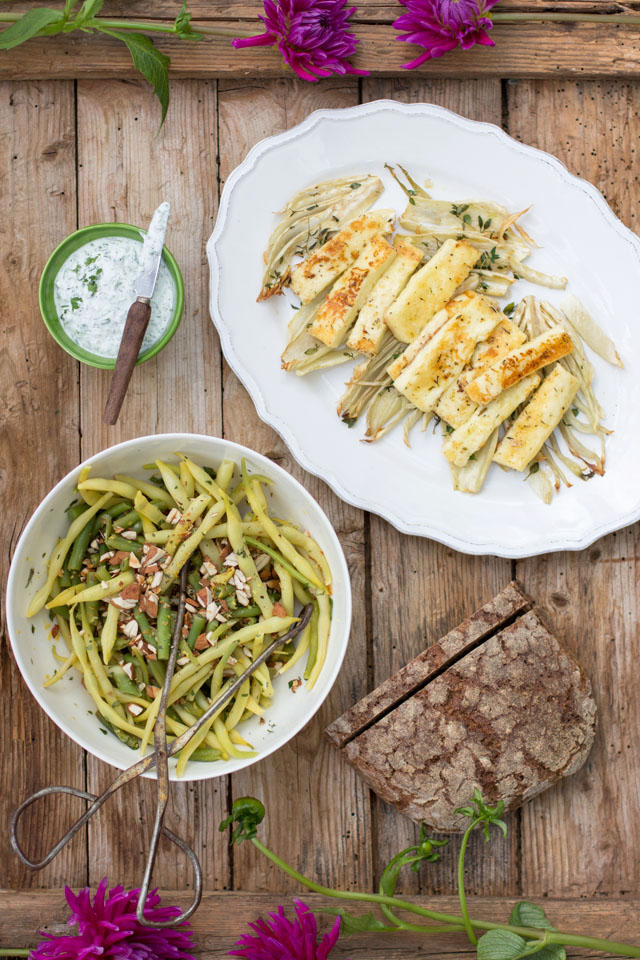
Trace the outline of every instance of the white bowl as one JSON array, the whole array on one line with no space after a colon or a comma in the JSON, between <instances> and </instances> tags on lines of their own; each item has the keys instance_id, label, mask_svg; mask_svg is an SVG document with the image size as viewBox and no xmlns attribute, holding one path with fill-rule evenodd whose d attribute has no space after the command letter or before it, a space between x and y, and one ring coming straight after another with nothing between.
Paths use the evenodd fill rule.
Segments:
<instances>
[{"instance_id":1,"label":"white bowl","mask_svg":"<svg viewBox=\"0 0 640 960\"><path fill-rule=\"evenodd\" d=\"M303 685L294 695L288 688L289 674L274 681L275 695L263 725L255 718L243 723L241 731L258 753L253 759L188 763L183 780L204 780L231 773L262 760L291 740L311 719L330 692L341 667L349 638L351 615L351 594L349 576L344 554L332 526L319 505L296 479L265 457L236 443L207 436L175 433L143 437L115 445L85 461L61 480L40 504L24 530L14 554L7 585L7 623L15 659L30 691L48 715L68 736L94 756L122 770L132 764L139 756L110 733L102 733L99 719L90 713L95 705L82 684L79 673L73 669L53 687L43 688L43 682L57 668L51 649L49 616L44 610L28 621L25 614L30 599L44 580L48 555L68 527L65 509L76 495L75 487L81 467L92 465L92 475L110 477L117 472L144 477L142 465L158 458L167 460L178 450L207 466L217 466L224 457L239 463L245 457L249 471L273 478L272 501L274 514L290 520L311 533L323 549L333 574L333 615L327 660L312 692ZM171 761L171 775L175 779L175 761Z\"/></svg>"}]
</instances>

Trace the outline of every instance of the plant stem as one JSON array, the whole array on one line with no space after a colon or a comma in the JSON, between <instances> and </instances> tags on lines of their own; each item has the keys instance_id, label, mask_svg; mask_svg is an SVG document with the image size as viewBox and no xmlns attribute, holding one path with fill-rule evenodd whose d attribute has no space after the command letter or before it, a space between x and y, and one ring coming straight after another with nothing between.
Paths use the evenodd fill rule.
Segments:
<instances>
[{"instance_id":1,"label":"plant stem","mask_svg":"<svg viewBox=\"0 0 640 960\"><path fill-rule=\"evenodd\" d=\"M458 879L458 892L461 910L463 916L465 929L468 937L473 947L477 946L477 940L472 927L467 908L464 881L464 864L466 851L470 835L480 821L476 819L469 826L464 834L459 854L457 875Z\"/></svg>"},{"instance_id":2,"label":"plant stem","mask_svg":"<svg viewBox=\"0 0 640 960\"><path fill-rule=\"evenodd\" d=\"M95 17L83 24L83 28L129 30L147 33L153 32L177 35L174 23L164 23L152 21L137 21L117 20ZM193 32L212 36L227 37L251 37L255 31L250 29L200 26L196 26ZM21 19L24 13L0 13L0 23L14 23ZM69 20L62 32L70 32L75 29L74 22Z\"/></svg>"},{"instance_id":3,"label":"plant stem","mask_svg":"<svg viewBox=\"0 0 640 960\"><path fill-rule=\"evenodd\" d=\"M595 13L589 14L563 12L535 13L507 13L491 12L490 17L493 22L532 22L539 21L562 22L604 22L625 25L640 24L640 15L614 14L599 14Z\"/></svg>"},{"instance_id":4,"label":"plant stem","mask_svg":"<svg viewBox=\"0 0 640 960\"><path fill-rule=\"evenodd\" d=\"M0 949L0 957L29 957L32 951L28 949Z\"/></svg>"},{"instance_id":5,"label":"plant stem","mask_svg":"<svg viewBox=\"0 0 640 960\"><path fill-rule=\"evenodd\" d=\"M251 842L257 850L289 876L311 891L332 898L385 905L418 915L445 925L453 925L457 930L464 931L464 918L425 909L416 904L394 897L350 891L344 891L328 888L311 880L297 871L266 847L256 838L252 838ZM527 939L542 940L547 935L547 943L582 947L624 957L640 958L640 947L623 943L554 931L522 927L469 918L473 928L483 930L503 930L515 933ZM426 927L422 930L426 932L430 929Z\"/></svg>"}]
</instances>

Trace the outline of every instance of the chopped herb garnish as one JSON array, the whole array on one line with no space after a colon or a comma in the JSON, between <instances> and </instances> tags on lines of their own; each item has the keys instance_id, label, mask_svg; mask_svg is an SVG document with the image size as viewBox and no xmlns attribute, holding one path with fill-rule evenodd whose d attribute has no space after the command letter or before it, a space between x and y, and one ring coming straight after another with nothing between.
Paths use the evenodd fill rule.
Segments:
<instances>
[{"instance_id":1,"label":"chopped herb garnish","mask_svg":"<svg viewBox=\"0 0 640 960\"><path fill-rule=\"evenodd\" d=\"M515 302L511 302L503 308L503 312L507 317L511 317L515 309Z\"/></svg>"},{"instance_id":2,"label":"chopped herb garnish","mask_svg":"<svg viewBox=\"0 0 640 960\"><path fill-rule=\"evenodd\" d=\"M26 583L25 588L28 588L33 578L34 574L34 568L30 568L29 574Z\"/></svg>"},{"instance_id":3,"label":"chopped herb garnish","mask_svg":"<svg viewBox=\"0 0 640 960\"><path fill-rule=\"evenodd\" d=\"M353 182L349 185L351 189L355 189L361 187L361 183L359 182Z\"/></svg>"},{"instance_id":4,"label":"chopped herb garnish","mask_svg":"<svg viewBox=\"0 0 640 960\"><path fill-rule=\"evenodd\" d=\"M70 301L72 310L76 310L79 309L79 305L84 301L81 297L75 296L77 297L72 297Z\"/></svg>"},{"instance_id":5,"label":"chopped herb garnish","mask_svg":"<svg viewBox=\"0 0 640 960\"><path fill-rule=\"evenodd\" d=\"M319 349L319 345L315 345L303 351L305 352L303 353L308 356L315 354L318 350Z\"/></svg>"}]
</instances>

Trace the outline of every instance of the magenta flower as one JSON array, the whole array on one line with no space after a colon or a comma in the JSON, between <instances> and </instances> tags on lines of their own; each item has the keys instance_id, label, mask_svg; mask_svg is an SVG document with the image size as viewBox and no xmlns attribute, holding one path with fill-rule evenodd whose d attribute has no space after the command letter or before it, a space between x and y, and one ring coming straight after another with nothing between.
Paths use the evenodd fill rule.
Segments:
<instances>
[{"instance_id":1,"label":"magenta flower","mask_svg":"<svg viewBox=\"0 0 640 960\"><path fill-rule=\"evenodd\" d=\"M348 20L357 8L344 9L348 0L264 0L264 14L259 17L265 25L266 31L254 37L233 39L233 46L239 48L257 45L277 45L285 61L301 79L314 82L320 77L326 77L333 73L366 75L367 71L356 70L347 61L354 52L358 41L350 31Z\"/></svg>"},{"instance_id":2,"label":"magenta flower","mask_svg":"<svg viewBox=\"0 0 640 960\"><path fill-rule=\"evenodd\" d=\"M406 69L416 68L430 58L437 58L459 45L463 50L467 50L477 43L490 46L496 45L486 32L494 26L487 13L498 0L399 0L408 10L393 23L395 28L405 32L396 39L423 46L425 52L414 60L403 65Z\"/></svg>"},{"instance_id":3,"label":"magenta flower","mask_svg":"<svg viewBox=\"0 0 640 960\"><path fill-rule=\"evenodd\" d=\"M105 900L106 878L101 881L92 903L89 887L85 888L75 896L68 886L64 890L71 911L68 926L78 926L78 935L58 936L42 933L46 939L31 952L30 960L194 960L192 938L188 922L177 928L155 929L142 926L135 917L139 890L125 892L122 886L113 887ZM155 890L148 895L145 915L157 921L166 921L179 915L180 911L177 906L159 906L160 898Z\"/></svg>"},{"instance_id":4,"label":"magenta flower","mask_svg":"<svg viewBox=\"0 0 640 960\"><path fill-rule=\"evenodd\" d=\"M258 935L245 934L235 945L236 949L229 952L230 956L242 957L246 960L325 960L337 942L340 926L340 917L338 917L330 932L326 934L318 946L316 917L302 901L295 899L296 920L292 922L285 917L283 907L279 905L277 913L270 913L270 922L260 919L249 925Z\"/></svg>"}]
</instances>

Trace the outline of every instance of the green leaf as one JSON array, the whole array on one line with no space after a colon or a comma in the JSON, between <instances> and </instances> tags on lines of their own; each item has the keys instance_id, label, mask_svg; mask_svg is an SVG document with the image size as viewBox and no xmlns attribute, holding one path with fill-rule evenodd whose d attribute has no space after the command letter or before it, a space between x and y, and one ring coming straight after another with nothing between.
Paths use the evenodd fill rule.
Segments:
<instances>
[{"instance_id":1,"label":"green leaf","mask_svg":"<svg viewBox=\"0 0 640 960\"><path fill-rule=\"evenodd\" d=\"M8 28L0 32L0 49L10 50L38 35L40 31L55 24L63 25L64 19L63 11L43 7L30 10Z\"/></svg>"},{"instance_id":2,"label":"green leaf","mask_svg":"<svg viewBox=\"0 0 640 960\"><path fill-rule=\"evenodd\" d=\"M480 937L477 947L477 960L515 960L523 955L527 948L527 941L517 934L504 930L491 930Z\"/></svg>"},{"instance_id":3,"label":"green leaf","mask_svg":"<svg viewBox=\"0 0 640 960\"><path fill-rule=\"evenodd\" d=\"M516 904L513 909L509 921L511 925L553 930L554 928L546 916L543 909L537 905L526 901L523 901Z\"/></svg>"},{"instance_id":4,"label":"green leaf","mask_svg":"<svg viewBox=\"0 0 640 960\"><path fill-rule=\"evenodd\" d=\"M126 45L131 55L134 67L139 71L152 86L162 108L161 121L160 127L164 122L169 104L169 91L168 70L171 59L156 48L150 38L142 34L105 30L103 32L122 40Z\"/></svg>"},{"instance_id":5,"label":"green leaf","mask_svg":"<svg viewBox=\"0 0 640 960\"><path fill-rule=\"evenodd\" d=\"M104 4L104 0L84 0L84 1L80 9L74 18L73 23L79 26L86 21L96 16L99 12Z\"/></svg>"},{"instance_id":6,"label":"green leaf","mask_svg":"<svg viewBox=\"0 0 640 960\"><path fill-rule=\"evenodd\" d=\"M203 35L194 31L191 25L191 15L187 10L187 5L186 0L183 0L182 7L174 22L174 26L177 36L182 39L201 40Z\"/></svg>"},{"instance_id":7,"label":"green leaf","mask_svg":"<svg viewBox=\"0 0 640 960\"><path fill-rule=\"evenodd\" d=\"M351 935L363 932L383 932L393 930L397 930L397 927L386 925L381 921L371 912L358 916L350 913L344 908L326 908L320 912L341 916L340 935L345 937Z\"/></svg>"}]
</instances>

